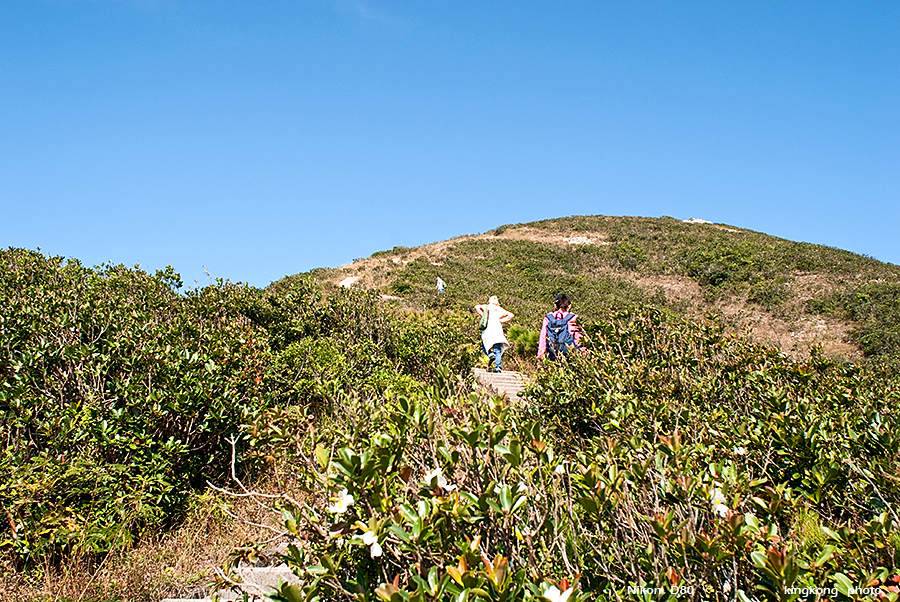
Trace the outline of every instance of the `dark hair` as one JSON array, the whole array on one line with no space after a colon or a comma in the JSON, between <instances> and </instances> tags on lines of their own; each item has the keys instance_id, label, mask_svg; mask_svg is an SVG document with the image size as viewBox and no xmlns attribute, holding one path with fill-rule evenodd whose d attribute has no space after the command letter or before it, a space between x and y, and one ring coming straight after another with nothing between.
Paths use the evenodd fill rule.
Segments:
<instances>
[{"instance_id":1,"label":"dark hair","mask_svg":"<svg viewBox=\"0 0 900 602\"><path fill-rule=\"evenodd\" d=\"M564 294L558 294L555 299L555 305L556 309L560 309L567 312L571 305L569 298Z\"/></svg>"}]
</instances>

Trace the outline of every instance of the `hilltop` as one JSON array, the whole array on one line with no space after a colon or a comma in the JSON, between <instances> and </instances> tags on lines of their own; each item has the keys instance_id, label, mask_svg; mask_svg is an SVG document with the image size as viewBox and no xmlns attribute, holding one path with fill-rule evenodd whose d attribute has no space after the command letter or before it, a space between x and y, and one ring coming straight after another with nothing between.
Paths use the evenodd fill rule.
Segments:
<instances>
[{"instance_id":1,"label":"hilltop","mask_svg":"<svg viewBox=\"0 0 900 602\"><path fill-rule=\"evenodd\" d=\"M805 357L814 346L834 359L858 361L865 357L895 362L900 352L900 267L832 247L795 242L724 224L668 218L580 216L501 226L482 234L463 236L418 247L396 247L338 268L314 270L308 274L325 286L343 285L376 292L386 299L411 308L466 309L496 293L503 304L519 316L518 324L535 330L555 293L564 290L574 301L576 311L587 319L600 319L612 310L648 306L693 319L719 319L734 331L775 346L795 357ZM271 286L277 291L300 275L287 277ZM448 284L442 296L434 288L438 276Z\"/></svg>"}]
</instances>

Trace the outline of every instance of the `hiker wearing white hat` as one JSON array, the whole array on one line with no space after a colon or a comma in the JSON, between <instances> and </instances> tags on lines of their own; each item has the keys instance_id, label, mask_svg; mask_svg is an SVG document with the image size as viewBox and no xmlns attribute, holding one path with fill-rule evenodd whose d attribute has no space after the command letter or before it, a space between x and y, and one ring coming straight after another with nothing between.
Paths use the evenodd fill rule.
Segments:
<instances>
[{"instance_id":1,"label":"hiker wearing white hat","mask_svg":"<svg viewBox=\"0 0 900 602\"><path fill-rule=\"evenodd\" d=\"M477 314L482 317L481 323L482 333L481 337L483 350L488 357L490 371L490 362L494 363L493 372L501 372L503 352L510 346L503 332L502 324L506 323L514 317L513 313L501 307L496 296L491 296L486 305L476 305L474 308Z\"/></svg>"}]
</instances>

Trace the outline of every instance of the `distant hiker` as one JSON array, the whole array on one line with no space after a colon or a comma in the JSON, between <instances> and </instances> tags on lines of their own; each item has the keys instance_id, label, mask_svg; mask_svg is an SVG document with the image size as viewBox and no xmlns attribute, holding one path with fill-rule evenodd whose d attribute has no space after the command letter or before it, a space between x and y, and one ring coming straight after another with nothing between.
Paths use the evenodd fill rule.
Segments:
<instances>
[{"instance_id":1,"label":"distant hiker","mask_svg":"<svg viewBox=\"0 0 900 602\"><path fill-rule=\"evenodd\" d=\"M444 292L445 284L443 280L439 277L437 277L437 290L440 294Z\"/></svg>"},{"instance_id":2,"label":"distant hiker","mask_svg":"<svg viewBox=\"0 0 900 602\"><path fill-rule=\"evenodd\" d=\"M569 347L580 348L579 343L581 336L579 329L576 323L577 317L574 313L570 312L571 302L565 294L558 294L555 299L555 309L544 317L538 345L538 358L544 357L545 353L550 360L555 360L561 355L566 357Z\"/></svg>"},{"instance_id":3,"label":"distant hiker","mask_svg":"<svg viewBox=\"0 0 900 602\"><path fill-rule=\"evenodd\" d=\"M487 305L476 305L474 308L477 314L482 317L481 323L482 335L482 348L488 358L489 366L488 370L491 371L490 363L494 363L493 372L501 372L503 352L509 347L509 343L504 335L502 325L513 318L514 314L501 307L496 296L491 296Z\"/></svg>"}]
</instances>

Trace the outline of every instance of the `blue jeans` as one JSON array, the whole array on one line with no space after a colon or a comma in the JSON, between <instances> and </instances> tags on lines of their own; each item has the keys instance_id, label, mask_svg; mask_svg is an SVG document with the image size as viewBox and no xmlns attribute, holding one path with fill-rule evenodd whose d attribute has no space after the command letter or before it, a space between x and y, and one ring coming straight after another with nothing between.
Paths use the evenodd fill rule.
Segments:
<instances>
[{"instance_id":1,"label":"blue jeans","mask_svg":"<svg viewBox=\"0 0 900 602\"><path fill-rule=\"evenodd\" d=\"M552 345L548 344L546 349L547 357L552 361L556 361L558 356L567 357L567 346L565 343L561 343L558 348L558 352Z\"/></svg>"},{"instance_id":2,"label":"blue jeans","mask_svg":"<svg viewBox=\"0 0 900 602\"><path fill-rule=\"evenodd\" d=\"M501 367L503 348L502 343L497 343L493 345L490 353L485 347L483 342L482 344L482 348L485 354L489 357L492 355L494 356L495 369L499 371Z\"/></svg>"}]
</instances>

